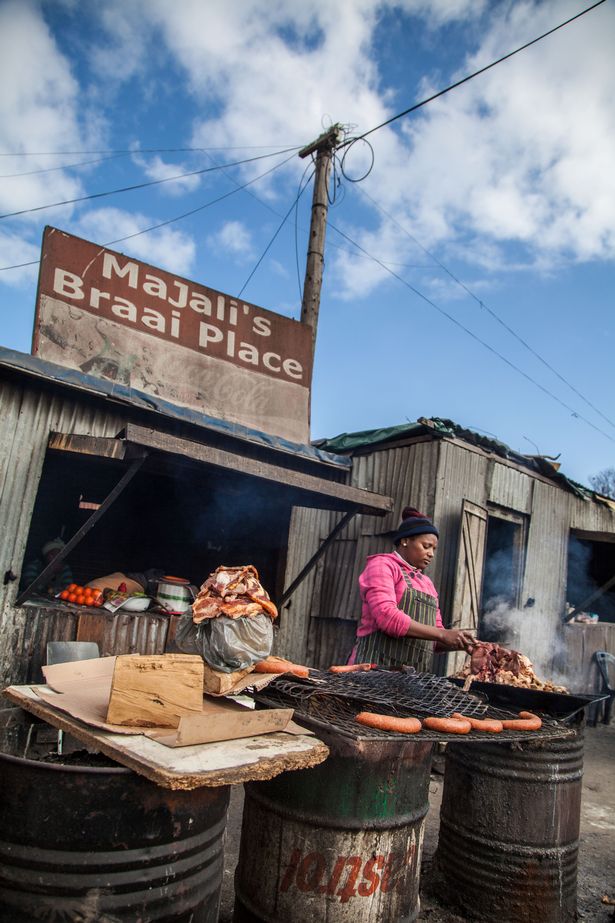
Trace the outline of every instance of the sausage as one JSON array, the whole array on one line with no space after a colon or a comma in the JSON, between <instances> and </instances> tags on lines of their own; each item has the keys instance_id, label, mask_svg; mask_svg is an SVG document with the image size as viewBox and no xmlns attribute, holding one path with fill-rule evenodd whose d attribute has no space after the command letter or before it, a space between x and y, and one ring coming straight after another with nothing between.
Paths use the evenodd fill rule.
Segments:
<instances>
[{"instance_id":1,"label":"sausage","mask_svg":"<svg viewBox=\"0 0 615 923\"><path fill-rule=\"evenodd\" d=\"M268 674L279 674L288 673L303 678L309 677L309 668L305 666L296 664L282 658L272 656L254 664L254 672Z\"/></svg>"},{"instance_id":2,"label":"sausage","mask_svg":"<svg viewBox=\"0 0 615 923\"><path fill-rule=\"evenodd\" d=\"M356 715L355 720L363 725L381 730L394 731L399 733L414 734L420 732L422 725L419 719L412 717L408 717L404 718L393 716L369 712L361 712Z\"/></svg>"},{"instance_id":3,"label":"sausage","mask_svg":"<svg viewBox=\"0 0 615 923\"><path fill-rule=\"evenodd\" d=\"M359 663L361 664L343 665L334 665L328 668L328 672L339 674L358 672L366 672L378 665L370 663Z\"/></svg>"},{"instance_id":4,"label":"sausage","mask_svg":"<svg viewBox=\"0 0 615 923\"><path fill-rule=\"evenodd\" d=\"M469 733L472 727L469 719L450 717L451 718L433 717L424 719L423 724L425 728L430 730L448 733L465 734Z\"/></svg>"},{"instance_id":5,"label":"sausage","mask_svg":"<svg viewBox=\"0 0 615 923\"><path fill-rule=\"evenodd\" d=\"M505 730L517 730L532 731L540 729L542 725L541 719L537 716L529 712L521 711L518 719L507 719L502 722Z\"/></svg>"},{"instance_id":6,"label":"sausage","mask_svg":"<svg viewBox=\"0 0 615 923\"><path fill-rule=\"evenodd\" d=\"M472 729L492 733L500 733L503 729L503 722L497 719L485 718L481 719L468 716L464 716L459 713L454 713L452 717L456 719L466 720L470 722Z\"/></svg>"}]
</instances>

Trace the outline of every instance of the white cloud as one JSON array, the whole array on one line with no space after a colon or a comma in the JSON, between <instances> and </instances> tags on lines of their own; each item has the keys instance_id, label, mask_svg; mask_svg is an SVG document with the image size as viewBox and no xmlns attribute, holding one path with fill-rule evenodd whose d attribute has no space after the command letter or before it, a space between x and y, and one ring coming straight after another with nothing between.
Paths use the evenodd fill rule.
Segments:
<instances>
[{"instance_id":1,"label":"white cloud","mask_svg":"<svg viewBox=\"0 0 615 923\"><path fill-rule=\"evenodd\" d=\"M251 233L244 223L237 221L228 221L214 234L208 236L207 241L208 246L216 252L220 254L224 252L245 259L249 259L253 257L254 251Z\"/></svg>"},{"instance_id":2,"label":"white cloud","mask_svg":"<svg viewBox=\"0 0 615 923\"><path fill-rule=\"evenodd\" d=\"M24 263L34 262L34 265L6 271L0 273L0 281L9 286L19 287L25 283L30 284L36 281L40 256L40 245L33 244L24 239L20 235L0 230L0 266L18 266Z\"/></svg>"},{"instance_id":3,"label":"white cloud","mask_svg":"<svg viewBox=\"0 0 615 923\"><path fill-rule=\"evenodd\" d=\"M615 253L615 119L611 90L614 76L612 49L613 10L605 6L426 107L418 114L370 136L377 162L364 187L428 246L475 241L481 267L490 252L492 269L506 264L505 247L510 243L526 248L526 265L553 267L562 259L612 259ZM106 24L124 41L130 24L138 21L137 11L162 36L167 50L186 71L193 94L217 114L195 122L193 144L200 146L231 146L307 142L322 131L324 113L356 125L358 133L376 125L392 115L388 93L371 47L382 11L421 17L429 29L482 14L480 42L456 74L441 78L443 83L459 78L515 48L578 11L572 0L494 5L463 0L354 0L344 3L245 0L241 2L187 0L171 5L165 0L131 3L130 18L123 15L124 5L109 5ZM379 267L336 256L334 260L347 295L365 292L383 277ZM412 246L378 221L378 228L360 235L376 254L407 261ZM348 155L348 172L358 172L361 156ZM304 163L294 158L285 171L300 172ZM248 168L251 176L263 171L262 163ZM424 96L442 87L423 85ZM262 181L254 188L263 195Z\"/></svg>"},{"instance_id":4,"label":"white cloud","mask_svg":"<svg viewBox=\"0 0 615 923\"><path fill-rule=\"evenodd\" d=\"M158 155L148 159L136 151L132 156L133 161L144 170L146 177L151 181L169 180L159 185L159 191L176 196L191 192L198 188L201 182L201 175L184 176L180 179L170 180L170 177L179 176L183 173L190 173L194 169L178 163L167 163Z\"/></svg>"},{"instance_id":5,"label":"white cloud","mask_svg":"<svg viewBox=\"0 0 615 923\"><path fill-rule=\"evenodd\" d=\"M78 116L78 86L71 72L69 64L59 51L40 13L38 5L28 0L7 0L0 7L0 152L50 152L84 147ZM62 171L0 180L0 209L2 214L79 196L82 188L79 179ZM40 154L30 157L2 157L2 173L26 172L56 166L62 163L62 158ZM23 217L27 220L40 221L40 212Z\"/></svg>"},{"instance_id":6,"label":"white cloud","mask_svg":"<svg viewBox=\"0 0 615 923\"><path fill-rule=\"evenodd\" d=\"M363 187L426 246L464 256L469 266L484 271L531 267L551 271L563 260L612 260L615 253L615 113L611 89L615 75L611 41L615 12L607 4L398 123L371 135L376 165ZM418 17L428 31L458 21L480 21L480 30L467 31L468 40L477 35L475 48L455 74L444 74L436 86L425 82L420 91L424 96L515 48L578 11L573 0L529 0L487 6L484 0L351 0L344 2L264 0L174 0L108 0L100 10L101 38L90 59L110 85L141 78L141 92L165 91L165 63L184 71L193 100L208 114L194 121L193 144L201 147L304 143L320 133L328 117L356 125L359 133L384 121L395 112L385 74L378 70L374 45L381 14L411 17ZM9 143L78 143L77 89L69 67L56 48L33 2L9 0L0 9L0 41L4 46L10 102L0 109L4 124L18 120ZM369 230L349 229L359 242L381 259L404 264L416 258L415 245L368 205ZM367 293L387 275L377 265L336 252L331 259L337 290L349 297ZM27 194L16 184L0 187L0 205L7 211L49 192L47 177L27 184ZM140 161L149 178L162 178L178 171L159 157ZM59 197L68 197L78 183L62 173L53 180ZM356 176L367 162L357 147L347 155L348 172ZM275 195L281 185L272 178L253 187L257 193ZM306 164L294 157L284 171L294 183ZM169 185L184 193L197 185L196 178ZM266 169L266 161L243 168L251 178ZM248 246L238 237L225 245L247 253Z\"/></svg>"},{"instance_id":7,"label":"white cloud","mask_svg":"<svg viewBox=\"0 0 615 923\"><path fill-rule=\"evenodd\" d=\"M192 238L180 230L169 227L165 227L110 246L111 248L176 274L188 276L193 265L196 248ZM156 224L156 219L133 212L129 213L115 208L104 208L90 211L80 219L75 233L99 244L105 244L135 234L145 228Z\"/></svg>"}]
</instances>

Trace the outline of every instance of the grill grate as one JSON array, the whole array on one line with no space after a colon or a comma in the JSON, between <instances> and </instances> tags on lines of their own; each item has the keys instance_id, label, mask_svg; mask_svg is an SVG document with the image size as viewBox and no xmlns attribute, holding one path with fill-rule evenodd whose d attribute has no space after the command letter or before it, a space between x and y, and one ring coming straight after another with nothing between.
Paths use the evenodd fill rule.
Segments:
<instances>
[{"instance_id":1,"label":"grill grate","mask_svg":"<svg viewBox=\"0 0 615 923\"><path fill-rule=\"evenodd\" d=\"M444 678L428 674L374 670L365 673L333 674L312 670L308 679L279 677L261 691L253 694L257 701L268 706L294 708L296 719L317 729L333 731L354 739L399 739L399 734L358 725L354 719L359 711L370 710L401 717L412 716L422 718L430 716L448 717L457 711L472 717L515 718L519 712L490 706L483 696L467 693ZM496 735L473 730L467 735L448 734L423 729L415 739L436 741L447 740L482 742L507 742L569 736L570 730L551 718L542 715L543 727L537 732L504 731Z\"/></svg>"}]
</instances>

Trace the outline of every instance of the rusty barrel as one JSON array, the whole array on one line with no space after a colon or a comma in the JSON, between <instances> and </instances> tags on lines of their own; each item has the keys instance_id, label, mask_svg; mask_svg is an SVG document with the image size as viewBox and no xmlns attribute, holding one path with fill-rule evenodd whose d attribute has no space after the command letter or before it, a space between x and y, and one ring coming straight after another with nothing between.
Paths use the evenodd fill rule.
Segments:
<instances>
[{"instance_id":1,"label":"rusty barrel","mask_svg":"<svg viewBox=\"0 0 615 923\"><path fill-rule=\"evenodd\" d=\"M432 743L326 740L332 754L324 763L312 769L288 772L268 782L253 782L246 785L239 859L235 879L235 923L313 923L320 920L391 923L410 923L416 919L419 905L418 893L424 821L427 814Z\"/></svg>"},{"instance_id":2,"label":"rusty barrel","mask_svg":"<svg viewBox=\"0 0 615 923\"><path fill-rule=\"evenodd\" d=\"M223 841L230 790L228 786L182 791L166 790L122 767L81 767L46 763L0 753L0 920L25 923L65 920L104 923L217 923L223 870Z\"/></svg>"},{"instance_id":3,"label":"rusty barrel","mask_svg":"<svg viewBox=\"0 0 615 923\"><path fill-rule=\"evenodd\" d=\"M436 865L451 900L475 918L502 923L571 923L576 919L577 875L583 760L583 730L577 730L572 738L521 744L448 744L446 751L445 772Z\"/></svg>"}]
</instances>

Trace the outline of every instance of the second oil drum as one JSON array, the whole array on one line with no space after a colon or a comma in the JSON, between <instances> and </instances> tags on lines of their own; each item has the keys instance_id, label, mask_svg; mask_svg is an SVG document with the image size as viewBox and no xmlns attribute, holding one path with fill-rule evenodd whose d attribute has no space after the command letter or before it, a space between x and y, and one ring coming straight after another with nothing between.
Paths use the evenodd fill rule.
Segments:
<instances>
[{"instance_id":1,"label":"second oil drum","mask_svg":"<svg viewBox=\"0 0 615 923\"><path fill-rule=\"evenodd\" d=\"M569 738L522 744L448 744L446 752L445 773L436 864L451 900L475 918L503 923L572 923L576 919L577 875L583 760L583 734L577 729Z\"/></svg>"},{"instance_id":2,"label":"second oil drum","mask_svg":"<svg viewBox=\"0 0 615 923\"><path fill-rule=\"evenodd\" d=\"M381 923L410 923L418 917L418 893L424 822L427 813L432 743L327 740L332 755L317 768L286 773L270 781L248 783L246 790L240 852L235 885L235 923L312 923L316 921L364 923L378 919Z\"/></svg>"}]
</instances>

